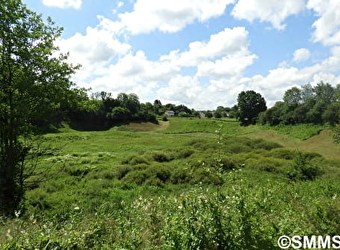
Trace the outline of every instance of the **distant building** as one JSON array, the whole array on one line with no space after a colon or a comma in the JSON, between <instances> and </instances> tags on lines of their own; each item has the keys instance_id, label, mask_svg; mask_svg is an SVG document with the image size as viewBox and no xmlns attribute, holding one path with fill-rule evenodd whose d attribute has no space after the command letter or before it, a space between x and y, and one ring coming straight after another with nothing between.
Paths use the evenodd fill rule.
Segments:
<instances>
[{"instance_id":1,"label":"distant building","mask_svg":"<svg viewBox=\"0 0 340 250\"><path fill-rule=\"evenodd\" d=\"M202 111L198 111L200 119L201 118L205 118L205 113Z\"/></svg>"},{"instance_id":2,"label":"distant building","mask_svg":"<svg viewBox=\"0 0 340 250\"><path fill-rule=\"evenodd\" d=\"M168 117L172 117L175 116L175 112L170 110L166 111L165 111L164 115Z\"/></svg>"}]
</instances>

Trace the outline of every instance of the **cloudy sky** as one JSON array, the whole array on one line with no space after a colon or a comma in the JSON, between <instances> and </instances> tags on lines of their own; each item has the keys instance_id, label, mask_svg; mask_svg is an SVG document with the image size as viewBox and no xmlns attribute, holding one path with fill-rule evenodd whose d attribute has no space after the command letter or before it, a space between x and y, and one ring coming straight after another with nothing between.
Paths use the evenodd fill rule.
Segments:
<instances>
[{"instance_id":1,"label":"cloudy sky","mask_svg":"<svg viewBox=\"0 0 340 250\"><path fill-rule=\"evenodd\" d=\"M83 66L72 79L80 87L92 88L92 91L104 91L111 92L115 95L122 92L137 94L142 102L161 100L163 104L167 103L184 104L191 108L200 109L213 109L219 106L230 106L235 105L238 93L244 90L255 90L264 96L269 107L282 98L284 92L289 88L310 83L314 85L322 80L333 85L340 83L340 0L152 0L22 0L30 9L54 20L58 26L64 27L64 32L58 44L62 52L70 52L70 62Z\"/></svg>"}]
</instances>

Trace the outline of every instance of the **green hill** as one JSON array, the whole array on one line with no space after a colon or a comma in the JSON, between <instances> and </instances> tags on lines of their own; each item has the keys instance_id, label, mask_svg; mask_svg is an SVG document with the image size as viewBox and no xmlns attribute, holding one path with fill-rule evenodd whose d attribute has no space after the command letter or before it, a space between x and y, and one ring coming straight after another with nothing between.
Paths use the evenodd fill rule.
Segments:
<instances>
[{"instance_id":1,"label":"green hill","mask_svg":"<svg viewBox=\"0 0 340 250\"><path fill-rule=\"evenodd\" d=\"M153 123L134 123L104 131L81 132L66 128L57 133L43 135L36 143L40 155L36 171L41 174L31 178L25 200L25 210L17 211L18 218L2 220L0 231L0 249L251 249L277 249L277 239L282 235L332 235L338 233L340 228L340 204L338 198L340 194L340 160L337 154L338 146L332 143L332 132L328 130L321 131L319 126L271 127L253 126L243 127L233 120L223 120L172 118L167 122Z\"/></svg>"}]
</instances>

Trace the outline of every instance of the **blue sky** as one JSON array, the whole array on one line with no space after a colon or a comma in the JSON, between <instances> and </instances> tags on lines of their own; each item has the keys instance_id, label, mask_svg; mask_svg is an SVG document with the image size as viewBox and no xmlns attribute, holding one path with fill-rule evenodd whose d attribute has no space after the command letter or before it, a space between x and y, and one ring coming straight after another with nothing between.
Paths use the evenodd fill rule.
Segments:
<instances>
[{"instance_id":1,"label":"blue sky","mask_svg":"<svg viewBox=\"0 0 340 250\"><path fill-rule=\"evenodd\" d=\"M244 90L255 90L264 96L269 107L280 100L287 89L309 83L315 85L322 80L336 86L340 81L340 1L336 0L199 0L130 0L126 1L112 0L22 0L30 9L46 17L50 16L58 26L64 27L64 33L57 43L62 52L70 52L69 62L83 66L72 78L78 87L90 88L94 91L104 91L111 92L115 95L122 92L137 94L142 102L152 102L158 98L164 103L184 104L191 108L200 109L213 109L219 106L233 106L236 102L238 93Z\"/></svg>"}]
</instances>

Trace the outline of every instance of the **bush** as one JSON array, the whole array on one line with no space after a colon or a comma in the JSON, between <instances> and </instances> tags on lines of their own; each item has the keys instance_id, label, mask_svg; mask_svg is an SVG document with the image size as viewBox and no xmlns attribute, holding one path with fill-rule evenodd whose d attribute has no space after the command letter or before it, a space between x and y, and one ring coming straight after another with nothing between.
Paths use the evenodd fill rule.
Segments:
<instances>
[{"instance_id":1,"label":"bush","mask_svg":"<svg viewBox=\"0 0 340 250\"><path fill-rule=\"evenodd\" d=\"M265 157L261 157L260 155L260 157L256 159L250 158L245 162L245 166L248 168L250 168L262 171L270 172L274 172L278 173L281 172L280 167L282 166L282 162L280 160L272 158Z\"/></svg>"},{"instance_id":2,"label":"bush","mask_svg":"<svg viewBox=\"0 0 340 250\"><path fill-rule=\"evenodd\" d=\"M130 155L128 158L122 161L122 164L134 165L143 164L149 164L149 162L143 157L139 155Z\"/></svg>"},{"instance_id":3,"label":"bush","mask_svg":"<svg viewBox=\"0 0 340 250\"><path fill-rule=\"evenodd\" d=\"M125 177L133 168L130 166L119 166L121 167L117 167L115 171L115 177L120 180L121 179Z\"/></svg>"},{"instance_id":4,"label":"bush","mask_svg":"<svg viewBox=\"0 0 340 250\"><path fill-rule=\"evenodd\" d=\"M154 177L158 179L163 182L163 183L168 181L170 179L171 173L169 169L166 168L168 167L158 165L154 165L150 167L146 170L147 177Z\"/></svg>"},{"instance_id":5,"label":"bush","mask_svg":"<svg viewBox=\"0 0 340 250\"><path fill-rule=\"evenodd\" d=\"M176 158L179 159L184 159L189 157L196 152L195 150L188 148L181 148L177 150L176 154Z\"/></svg>"},{"instance_id":6,"label":"bush","mask_svg":"<svg viewBox=\"0 0 340 250\"><path fill-rule=\"evenodd\" d=\"M296 154L295 152L289 149L281 148L277 148L270 151L270 155L273 157L281 159L290 160L294 159Z\"/></svg>"},{"instance_id":7,"label":"bush","mask_svg":"<svg viewBox=\"0 0 340 250\"><path fill-rule=\"evenodd\" d=\"M190 170L188 168L184 168L178 167L180 168L175 169L172 174L170 178L170 182L173 184L179 184L188 183L192 177L190 174Z\"/></svg>"},{"instance_id":8,"label":"bush","mask_svg":"<svg viewBox=\"0 0 340 250\"><path fill-rule=\"evenodd\" d=\"M293 164L291 168L288 172L287 174L288 178L296 181L297 180L307 181L308 180L313 180L317 178L319 176L323 174L323 171L321 166L322 162L323 161L319 158L315 158L316 156L315 154L305 153L298 152L294 160Z\"/></svg>"},{"instance_id":9,"label":"bush","mask_svg":"<svg viewBox=\"0 0 340 250\"><path fill-rule=\"evenodd\" d=\"M151 160L158 162L168 162L174 159L174 157L168 153L167 153L160 151L154 151L147 154L149 157L147 158L151 158Z\"/></svg>"},{"instance_id":10,"label":"bush","mask_svg":"<svg viewBox=\"0 0 340 250\"><path fill-rule=\"evenodd\" d=\"M221 176L217 170L212 168L208 168L207 167L203 168L200 168L196 169L193 173L192 180L191 178L190 183L195 184L206 184L221 185L223 184L223 180Z\"/></svg>"},{"instance_id":11,"label":"bush","mask_svg":"<svg viewBox=\"0 0 340 250\"><path fill-rule=\"evenodd\" d=\"M122 181L127 182L125 183L141 185L147 180L148 176L145 170L142 170L138 171L131 171L126 174L122 179Z\"/></svg>"}]
</instances>

